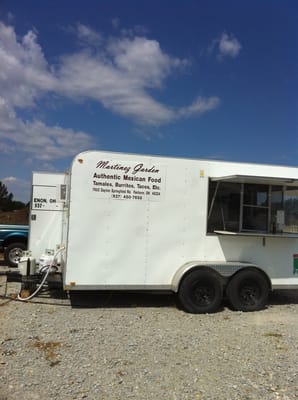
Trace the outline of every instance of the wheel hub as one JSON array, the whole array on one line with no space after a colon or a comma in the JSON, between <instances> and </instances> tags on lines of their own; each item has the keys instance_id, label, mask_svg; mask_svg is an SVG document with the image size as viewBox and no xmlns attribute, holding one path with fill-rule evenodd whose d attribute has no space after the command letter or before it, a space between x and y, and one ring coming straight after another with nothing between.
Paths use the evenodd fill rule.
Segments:
<instances>
[{"instance_id":1,"label":"wheel hub","mask_svg":"<svg viewBox=\"0 0 298 400\"><path fill-rule=\"evenodd\" d=\"M199 305L207 305L211 303L214 297L214 292L212 288L211 287L203 286L196 286L193 291L193 301Z\"/></svg>"},{"instance_id":2,"label":"wheel hub","mask_svg":"<svg viewBox=\"0 0 298 400\"><path fill-rule=\"evenodd\" d=\"M259 288L255 285L246 285L242 287L240 291L240 296L243 302L248 305L253 305L257 303L260 297L260 293Z\"/></svg>"}]
</instances>

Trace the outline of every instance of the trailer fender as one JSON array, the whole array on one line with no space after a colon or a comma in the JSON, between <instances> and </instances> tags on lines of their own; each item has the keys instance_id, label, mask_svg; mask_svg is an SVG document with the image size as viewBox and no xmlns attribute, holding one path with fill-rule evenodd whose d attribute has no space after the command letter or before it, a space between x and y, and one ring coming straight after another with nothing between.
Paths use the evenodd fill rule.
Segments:
<instances>
[{"instance_id":1,"label":"trailer fender","mask_svg":"<svg viewBox=\"0 0 298 400\"><path fill-rule=\"evenodd\" d=\"M172 280L171 287L172 291L176 293L178 292L180 283L182 279L185 275L188 272L192 269L194 268L205 267L206 265L207 264L199 261L192 261L184 264L178 269L174 275Z\"/></svg>"},{"instance_id":2,"label":"trailer fender","mask_svg":"<svg viewBox=\"0 0 298 400\"><path fill-rule=\"evenodd\" d=\"M238 273L240 271L244 269L253 269L257 270L265 276L267 280L271 291L271 281L268 275L265 270L254 264L246 262L233 262L229 261L223 262L218 261L214 262L195 261L191 261L182 265L176 272L173 277L171 284L171 290L176 293L178 292L180 283L185 274L191 270L195 268L206 267L210 268L216 271L222 278L224 287L227 284L231 277Z\"/></svg>"}]
</instances>

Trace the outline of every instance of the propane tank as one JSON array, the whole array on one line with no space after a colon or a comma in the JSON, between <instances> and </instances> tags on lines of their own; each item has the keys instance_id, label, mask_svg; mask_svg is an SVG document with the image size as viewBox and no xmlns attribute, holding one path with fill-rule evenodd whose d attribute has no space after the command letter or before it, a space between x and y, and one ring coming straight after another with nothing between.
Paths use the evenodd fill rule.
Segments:
<instances>
[{"instance_id":1,"label":"propane tank","mask_svg":"<svg viewBox=\"0 0 298 400\"><path fill-rule=\"evenodd\" d=\"M41 255L40 259L38 265L39 263L38 271L41 272L45 272L46 269L51 266L51 271L49 272L56 272L58 268L57 267L57 261L58 260L54 259L54 251L48 250L47 250L45 254Z\"/></svg>"}]
</instances>

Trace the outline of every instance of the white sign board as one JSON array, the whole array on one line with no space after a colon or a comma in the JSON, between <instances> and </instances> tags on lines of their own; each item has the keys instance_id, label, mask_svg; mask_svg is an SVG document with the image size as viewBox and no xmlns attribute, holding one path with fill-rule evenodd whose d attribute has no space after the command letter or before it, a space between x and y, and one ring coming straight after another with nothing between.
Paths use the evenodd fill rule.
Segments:
<instances>
[{"instance_id":1,"label":"white sign board","mask_svg":"<svg viewBox=\"0 0 298 400\"><path fill-rule=\"evenodd\" d=\"M162 198L165 187L165 167L159 165L153 164L136 163L124 161L124 162L115 161L108 159L103 159L98 161L92 173L91 180L91 187L92 195L96 197L116 200L137 201L149 200L150 201L158 201Z\"/></svg>"},{"instance_id":2,"label":"white sign board","mask_svg":"<svg viewBox=\"0 0 298 400\"><path fill-rule=\"evenodd\" d=\"M43 210L52 211L63 210L63 203L57 201L57 186L40 186L34 185L33 188L31 209L34 210Z\"/></svg>"}]
</instances>

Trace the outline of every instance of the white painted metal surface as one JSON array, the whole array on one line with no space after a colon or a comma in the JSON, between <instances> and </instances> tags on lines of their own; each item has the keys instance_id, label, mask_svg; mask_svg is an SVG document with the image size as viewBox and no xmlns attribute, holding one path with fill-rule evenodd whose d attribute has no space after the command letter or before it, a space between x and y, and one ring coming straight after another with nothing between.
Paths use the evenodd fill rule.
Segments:
<instances>
[{"instance_id":1,"label":"white painted metal surface","mask_svg":"<svg viewBox=\"0 0 298 400\"><path fill-rule=\"evenodd\" d=\"M188 262L208 263L245 262L257 265L265 271L271 279L273 286L286 287L298 285L298 275L293 272L293 255L298 253L298 240L296 236L284 237L271 235L233 235L207 234L208 178L238 175L298 180L298 169L288 167L181 159L103 152L91 151L79 154L74 160L70 172L69 212L66 263L64 271L64 285L66 289L102 289L106 288L177 289L173 282L176 271Z\"/></svg>"},{"instance_id":2,"label":"white painted metal surface","mask_svg":"<svg viewBox=\"0 0 298 400\"><path fill-rule=\"evenodd\" d=\"M29 247L27 247L31 250L32 256L38 260L43 253L48 249L56 250L63 242L62 236L64 207L64 203L59 200L58 191L59 185L65 184L66 175L61 173L52 173L34 172L32 182L32 192L30 218Z\"/></svg>"}]
</instances>

